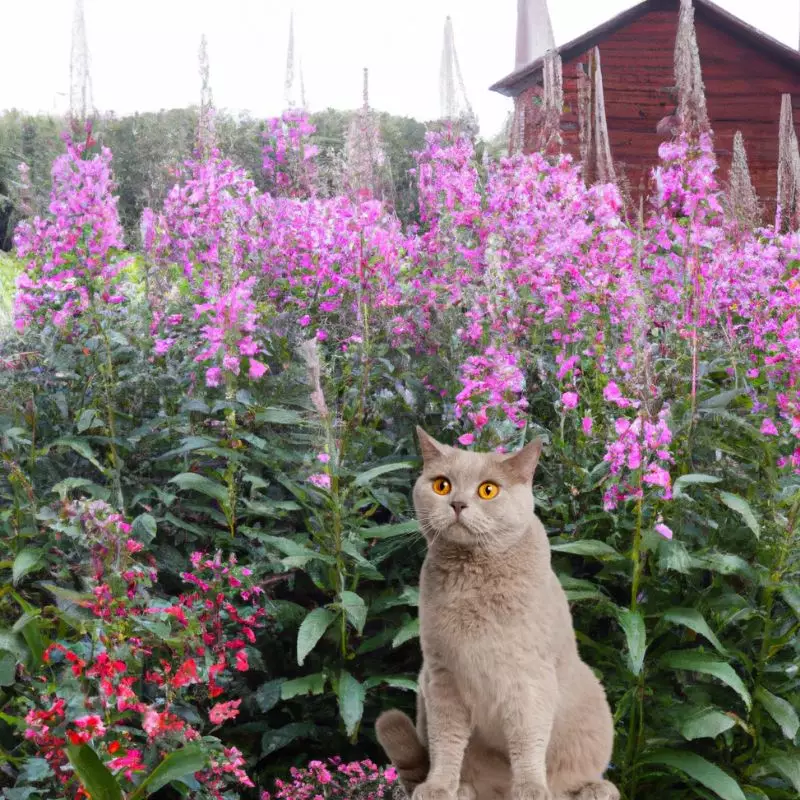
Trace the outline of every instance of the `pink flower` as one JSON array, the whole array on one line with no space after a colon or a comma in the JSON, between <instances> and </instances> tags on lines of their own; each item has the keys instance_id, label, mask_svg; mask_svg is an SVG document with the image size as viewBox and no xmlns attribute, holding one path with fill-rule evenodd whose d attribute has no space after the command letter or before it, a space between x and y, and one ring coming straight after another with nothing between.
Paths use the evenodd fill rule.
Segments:
<instances>
[{"instance_id":1,"label":"pink flower","mask_svg":"<svg viewBox=\"0 0 800 800\"><path fill-rule=\"evenodd\" d=\"M267 366L261 362L251 357L249 361L249 369L248 374L251 379L257 379L263 376L267 371Z\"/></svg>"},{"instance_id":2,"label":"pink flower","mask_svg":"<svg viewBox=\"0 0 800 800\"><path fill-rule=\"evenodd\" d=\"M615 404L622 409L631 405L631 403L628 399L624 398L617 384L612 380L605 388L603 394L605 400Z\"/></svg>"},{"instance_id":3,"label":"pink flower","mask_svg":"<svg viewBox=\"0 0 800 800\"><path fill-rule=\"evenodd\" d=\"M672 540L673 536L672 530L666 525L662 523L657 523L654 527L655 531L668 540Z\"/></svg>"},{"instance_id":4,"label":"pink flower","mask_svg":"<svg viewBox=\"0 0 800 800\"><path fill-rule=\"evenodd\" d=\"M209 710L209 719L213 724L218 725L227 720L233 719L238 716L241 699L217 703Z\"/></svg>"},{"instance_id":5,"label":"pink flower","mask_svg":"<svg viewBox=\"0 0 800 800\"><path fill-rule=\"evenodd\" d=\"M583 417L582 420L582 429L584 434L588 436L592 433L593 425L593 421L591 417Z\"/></svg>"},{"instance_id":6,"label":"pink flower","mask_svg":"<svg viewBox=\"0 0 800 800\"><path fill-rule=\"evenodd\" d=\"M776 436L780 434L772 419L767 417L763 419L760 430L761 434L772 436Z\"/></svg>"},{"instance_id":7,"label":"pink flower","mask_svg":"<svg viewBox=\"0 0 800 800\"><path fill-rule=\"evenodd\" d=\"M128 780L132 780L133 773L144 770L145 765L142 759L142 754L140 750L135 749L131 749L123 756L115 758L106 763L111 771L122 770Z\"/></svg>"},{"instance_id":8,"label":"pink flower","mask_svg":"<svg viewBox=\"0 0 800 800\"><path fill-rule=\"evenodd\" d=\"M317 459L322 463L328 463L330 460L330 455L327 453L320 453L317 455Z\"/></svg>"},{"instance_id":9,"label":"pink flower","mask_svg":"<svg viewBox=\"0 0 800 800\"><path fill-rule=\"evenodd\" d=\"M221 375L221 369L218 367L212 367L206 370L205 378L207 387L216 387L220 385Z\"/></svg>"},{"instance_id":10,"label":"pink flower","mask_svg":"<svg viewBox=\"0 0 800 800\"><path fill-rule=\"evenodd\" d=\"M243 672L248 671L249 667L247 652L243 649L238 651L235 656L235 666L237 670Z\"/></svg>"},{"instance_id":11,"label":"pink flower","mask_svg":"<svg viewBox=\"0 0 800 800\"><path fill-rule=\"evenodd\" d=\"M465 433L458 438L458 442L464 446L468 446L473 444L475 440L474 434L470 433Z\"/></svg>"},{"instance_id":12,"label":"pink flower","mask_svg":"<svg viewBox=\"0 0 800 800\"><path fill-rule=\"evenodd\" d=\"M561 396L561 400L563 404L566 409L572 409L576 408L578 403L579 397L577 393L570 391L564 392Z\"/></svg>"},{"instance_id":13,"label":"pink flower","mask_svg":"<svg viewBox=\"0 0 800 800\"><path fill-rule=\"evenodd\" d=\"M298 324L302 327L307 327L311 323L311 319L310 315L306 314L298 319Z\"/></svg>"},{"instance_id":14,"label":"pink flower","mask_svg":"<svg viewBox=\"0 0 800 800\"><path fill-rule=\"evenodd\" d=\"M308 477L308 481L319 488L330 489L331 485L331 476L325 473L317 473Z\"/></svg>"},{"instance_id":15,"label":"pink flower","mask_svg":"<svg viewBox=\"0 0 800 800\"><path fill-rule=\"evenodd\" d=\"M171 349L175 342L175 338L167 338L163 339L155 339L154 353L158 356L163 356Z\"/></svg>"}]
</instances>

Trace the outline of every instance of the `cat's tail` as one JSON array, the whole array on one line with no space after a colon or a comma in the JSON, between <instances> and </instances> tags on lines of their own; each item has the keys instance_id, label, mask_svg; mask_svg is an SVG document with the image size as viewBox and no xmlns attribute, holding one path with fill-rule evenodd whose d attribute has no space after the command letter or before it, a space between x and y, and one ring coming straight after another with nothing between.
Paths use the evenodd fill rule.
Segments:
<instances>
[{"instance_id":1,"label":"cat's tail","mask_svg":"<svg viewBox=\"0 0 800 800\"><path fill-rule=\"evenodd\" d=\"M376 722L376 732L378 740L398 773L398 778L409 796L415 787L426 780L429 768L429 758L427 749L423 746L413 722L406 714L396 709L392 709L381 713Z\"/></svg>"}]
</instances>

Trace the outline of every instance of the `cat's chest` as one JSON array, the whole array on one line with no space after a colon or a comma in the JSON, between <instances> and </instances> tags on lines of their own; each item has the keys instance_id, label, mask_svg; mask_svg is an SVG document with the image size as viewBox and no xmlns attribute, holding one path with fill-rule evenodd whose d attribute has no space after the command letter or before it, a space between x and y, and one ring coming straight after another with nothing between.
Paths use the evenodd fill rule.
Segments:
<instances>
[{"instance_id":1,"label":"cat's chest","mask_svg":"<svg viewBox=\"0 0 800 800\"><path fill-rule=\"evenodd\" d=\"M454 646L461 646L466 641L471 641L525 624L530 602L528 587L516 585L502 576L465 568L435 573L422 582L420 614L423 632L439 639L452 642Z\"/></svg>"}]
</instances>

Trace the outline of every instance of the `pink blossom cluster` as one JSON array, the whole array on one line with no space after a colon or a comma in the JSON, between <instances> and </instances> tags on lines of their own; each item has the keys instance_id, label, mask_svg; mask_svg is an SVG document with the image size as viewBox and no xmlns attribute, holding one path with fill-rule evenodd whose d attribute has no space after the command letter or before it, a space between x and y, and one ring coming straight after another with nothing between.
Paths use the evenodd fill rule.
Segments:
<instances>
[{"instance_id":1,"label":"pink blossom cluster","mask_svg":"<svg viewBox=\"0 0 800 800\"><path fill-rule=\"evenodd\" d=\"M305 769L291 768L291 781L275 780L275 793L263 792L260 800L317 800L317 798L349 800L377 800L390 797L390 793L397 781L397 774L395 768L378 768L370 759L359 762L344 763L338 756L329 759L325 762L317 760L311 761Z\"/></svg>"},{"instance_id":2,"label":"pink blossom cluster","mask_svg":"<svg viewBox=\"0 0 800 800\"><path fill-rule=\"evenodd\" d=\"M66 152L55 159L52 169L52 185L48 214L21 221L16 230L14 240L18 257L24 262L25 268L18 278L14 307L16 328L23 330L30 324L43 325L49 322L62 329L74 318L94 307L98 309L124 303L125 297L118 285L119 272L129 263L118 253L123 247L123 234L118 215L111 168L112 153L106 148L91 156L89 150L95 143L88 128L84 142L74 142L69 134L65 134ZM23 182L28 182L28 169L24 165L20 168Z\"/></svg>"},{"instance_id":3,"label":"pink blossom cluster","mask_svg":"<svg viewBox=\"0 0 800 800\"><path fill-rule=\"evenodd\" d=\"M525 377L518 363L518 355L490 345L481 356L470 356L461 367L460 378L463 388L456 397L454 412L456 419L467 418L479 433L488 423L491 417L508 420L518 428L524 427L526 420ZM471 433L461 437L461 444L472 443Z\"/></svg>"},{"instance_id":4,"label":"pink blossom cluster","mask_svg":"<svg viewBox=\"0 0 800 800\"><path fill-rule=\"evenodd\" d=\"M170 264L180 265L190 288L191 315L169 308L170 297L153 296L154 355L164 357L182 336L195 342L194 362L205 367L205 384L210 387L222 386L227 379L245 375L252 380L260 379L268 370L263 358L264 347L257 335L258 310L253 294L255 279L253 275L258 256L253 253L251 229L256 212L256 188L244 171L235 167L214 149L205 158L187 161L179 175L183 180L169 192L161 214L145 209L142 227L143 245L154 264L163 270Z\"/></svg>"},{"instance_id":5,"label":"pink blossom cluster","mask_svg":"<svg viewBox=\"0 0 800 800\"><path fill-rule=\"evenodd\" d=\"M619 481L609 486L604 495L604 506L609 510L616 508L620 501L642 498L646 486L659 487L661 498L671 499L671 480L668 466L673 460L669 452L672 436L668 423L668 409L661 409L655 421L650 421L643 412L634 418L620 417L613 422L616 436L608 445L604 459L609 465L610 473ZM631 474L641 476L638 482L621 482L620 477Z\"/></svg>"},{"instance_id":6,"label":"pink blossom cluster","mask_svg":"<svg viewBox=\"0 0 800 800\"><path fill-rule=\"evenodd\" d=\"M316 170L315 159L319 149L310 140L316 129L310 121L306 112L301 109L288 109L279 117L269 119L264 135L263 158L263 170L270 184L273 193L293 197L307 197L315 193Z\"/></svg>"}]
</instances>

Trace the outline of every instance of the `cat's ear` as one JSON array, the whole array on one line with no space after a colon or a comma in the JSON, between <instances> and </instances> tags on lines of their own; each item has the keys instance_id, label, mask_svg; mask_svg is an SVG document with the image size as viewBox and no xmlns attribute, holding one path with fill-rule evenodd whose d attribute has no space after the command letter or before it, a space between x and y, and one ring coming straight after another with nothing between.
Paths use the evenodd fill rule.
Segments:
<instances>
[{"instance_id":1,"label":"cat's ear","mask_svg":"<svg viewBox=\"0 0 800 800\"><path fill-rule=\"evenodd\" d=\"M541 453L544 442L540 439L536 439L528 444L520 450L506 457L504 464L521 482L528 483L532 481Z\"/></svg>"},{"instance_id":2,"label":"cat's ear","mask_svg":"<svg viewBox=\"0 0 800 800\"><path fill-rule=\"evenodd\" d=\"M429 461L441 456L445 455L445 446L437 441L420 427L420 426L416 426L416 430L418 438L423 461Z\"/></svg>"}]
</instances>

